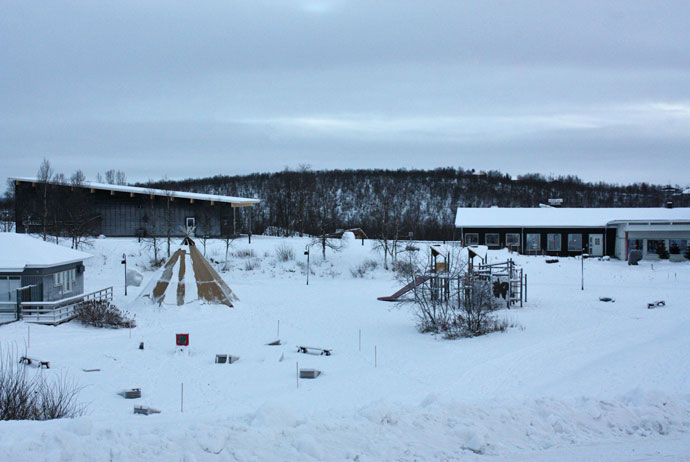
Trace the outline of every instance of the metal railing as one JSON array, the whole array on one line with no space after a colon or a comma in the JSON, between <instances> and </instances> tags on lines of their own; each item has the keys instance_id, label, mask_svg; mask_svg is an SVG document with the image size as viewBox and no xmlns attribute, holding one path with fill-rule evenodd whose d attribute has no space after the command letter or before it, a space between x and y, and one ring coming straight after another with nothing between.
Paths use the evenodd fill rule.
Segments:
<instances>
[{"instance_id":1,"label":"metal railing","mask_svg":"<svg viewBox=\"0 0 690 462\"><path fill-rule=\"evenodd\" d=\"M68 321L75 316L75 307L80 304L91 301L111 301L113 298L113 288L110 287L100 290L60 300L47 302L20 302L19 311L24 321L51 324L56 324Z\"/></svg>"}]
</instances>

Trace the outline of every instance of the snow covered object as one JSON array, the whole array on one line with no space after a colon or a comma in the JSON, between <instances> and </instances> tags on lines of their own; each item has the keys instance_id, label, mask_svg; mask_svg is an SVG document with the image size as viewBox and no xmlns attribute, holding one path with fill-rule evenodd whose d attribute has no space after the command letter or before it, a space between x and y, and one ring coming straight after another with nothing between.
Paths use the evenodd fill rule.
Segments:
<instances>
[{"instance_id":1,"label":"snow covered object","mask_svg":"<svg viewBox=\"0 0 690 462\"><path fill-rule=\"evenodd\" d=\"M154 280L141 296L150 298L152 302L159 304L171 304L180 306L197 300L201 300L210 303L223 304L233 308L233 301L239 300L229 287L197 248L193 240L186 236L181 246L171 257L165 265L159 278Z\"/></svg>"}]
</instances>

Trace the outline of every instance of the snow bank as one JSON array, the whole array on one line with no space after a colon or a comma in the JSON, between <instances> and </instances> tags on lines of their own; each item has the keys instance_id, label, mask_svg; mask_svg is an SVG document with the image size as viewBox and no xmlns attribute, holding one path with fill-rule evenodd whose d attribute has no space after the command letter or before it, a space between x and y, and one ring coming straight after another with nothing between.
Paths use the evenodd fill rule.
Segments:
<instances>
[{"instance_id":1,"label":"snow bank","mask_svg":"<svg viewBox=\"0 0 690 462\"><path fill-rule=\"evenodd\" d=\"M111 423L84 417L65 422L0 422L0 451L7 460L26 460L28 454L42 454L42 460L88 460L95 461L160 460L227 460L247 461L264 460L300 461L311 460L455 460L479 454L490 458L515 458L541 451L576 446L654 439L662 447L667 436L686 436L690 430L690 399L634 390L616 400L582 398L565 400L543 399L510 405L493 402L479 405L438 399L431 395L415 405L383 402L373 403L350 413L306 413L298 418L288 407L268 403L252 415L234 417L198 418L178 413L145 417L133 416Z\"/></svg>"}]
</instances>

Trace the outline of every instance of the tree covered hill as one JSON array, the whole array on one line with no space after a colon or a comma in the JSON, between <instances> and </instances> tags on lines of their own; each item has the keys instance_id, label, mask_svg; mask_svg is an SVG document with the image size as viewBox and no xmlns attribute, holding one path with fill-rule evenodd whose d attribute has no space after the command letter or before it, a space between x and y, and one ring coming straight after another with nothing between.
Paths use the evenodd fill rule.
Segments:
<instances>
[{"instance_id":1,"label":"tree covered hill","mask_svg":"<svg viewBox=\"0 0 690 462\"><path fill-rule=\"evenodd\" d=\"M639 183L624 185L585 182L574 176L548 178L540 174L527 174L514 179L499 171L479 172L457 168L441 168L433 170L338 170L316 171L303 167L297 170L234 176L220 175L208 178L147 182L141 186L226 195L261 198L263 202L253 211L252 226L254 233L262 233L270 226L274 230L313 234L333 231L337 228L362 227L371 237L392 232L405 239L411 231L416 239L452 239L455 210L458 206L478 207L498 206L505 207L535 207L551 198L562 198L566 207L661 207L669 196L662 186ZM678 195L674 201L680 205Z\"/></svg>"}]
</instances>

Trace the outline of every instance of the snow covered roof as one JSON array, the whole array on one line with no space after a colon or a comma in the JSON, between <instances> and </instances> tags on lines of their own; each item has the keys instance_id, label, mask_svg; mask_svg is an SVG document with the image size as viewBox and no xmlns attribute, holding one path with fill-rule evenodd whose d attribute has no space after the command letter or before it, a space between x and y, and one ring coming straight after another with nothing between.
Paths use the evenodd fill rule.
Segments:
<instances>
[{"instance_id":1,"label":"snow covered roof","mask_svg":"<svg viewBox=\"0 0 690 462\"><path fill-rule=\"evenodd\" d=\"M455 223L456 228L465 227L601 227L611 224L623 222L639 222L690 223L690 208L553 208L506 208L492 207L490 208L458 208Z\"/></svg>"},{"instance_id":2,"label":"snow covered roof","mask_svg":"<svg viewBox=\"0 0 690 462\"><path fill-rule=\"evenodd\" d=\"M120 192L135 194L149 195L187 199L203 201L209 201L246 206L252 206L260 202L260 199L217 195L167 190L120 185L84 181L82 187L90 189ZM15 177L11 180L18 181L36 183L42 183L37 178Z\"/></svg>"},{"instance_id":3,"label":"snow covered roof","mask_svg":"<svg viewBox=\"0 0 690 462\"><path fill-rule=\"evenodd\" d=\"M75 250L41 240L25 234L5 233L0 233L0 272L8 272L17 273L22 272L27 268L46 268L83 261L92 257L87 253Z\"/></svg>"}]
</instances>

